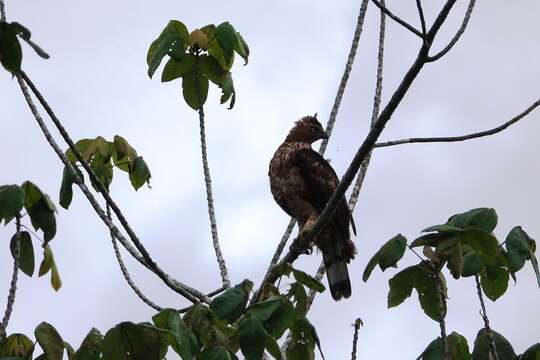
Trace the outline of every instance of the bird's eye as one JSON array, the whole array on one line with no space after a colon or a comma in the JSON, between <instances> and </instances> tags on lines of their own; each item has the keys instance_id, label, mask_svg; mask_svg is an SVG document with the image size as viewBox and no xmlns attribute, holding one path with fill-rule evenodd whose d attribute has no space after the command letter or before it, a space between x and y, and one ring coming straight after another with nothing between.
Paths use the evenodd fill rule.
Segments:
<instances>
[{"instance_id":1,"label":"bird's eye","mask_svg":"<svg viewBox=\"0 0 540 360\"><path fill-rule=\"evenodd\" d=\"M317 128L313 127L311 127L311 131L312 133L316 133L318 130Z\"/></svg>"}]
</instances>

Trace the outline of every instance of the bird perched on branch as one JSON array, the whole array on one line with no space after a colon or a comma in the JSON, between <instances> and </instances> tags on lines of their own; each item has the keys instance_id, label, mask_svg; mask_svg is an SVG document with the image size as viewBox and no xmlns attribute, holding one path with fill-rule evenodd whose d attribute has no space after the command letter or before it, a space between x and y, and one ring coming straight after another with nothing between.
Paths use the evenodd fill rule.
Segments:
<instances>
[{"instance_id":1,"label":"bird perched on branch","mask_svg":"<svg viewBox=\"0 0 540 360\"><path fill-rule=\"evenodd\" d=\"M303 231L312 229L319 216L335 190L339 182L337 175L329 163L318 153L312 149L311 144L319 139L328 139L327 135L315 115L304 117L297 121L275 153L270 163L269 172L271 191L275 200L285 212L294 218L299 226L299 236L302 236ZM351 286L347 266L356 253L355 245L350 239L349 225L351 225L356 236L355 226L348 206L343 196L333 216L320 233L314 240L315 245L321 250L326 270L329 285L332 296L336 301L351 296Z\"/></svg>"}]
</instances>

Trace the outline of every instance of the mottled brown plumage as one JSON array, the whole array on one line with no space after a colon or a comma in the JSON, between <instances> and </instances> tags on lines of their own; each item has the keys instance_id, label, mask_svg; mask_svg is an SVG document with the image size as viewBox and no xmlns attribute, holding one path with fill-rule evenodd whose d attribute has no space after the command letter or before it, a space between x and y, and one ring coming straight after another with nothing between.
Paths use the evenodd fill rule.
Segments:
<instances>
[{"instance_id":1,"label":"mottled brown plumage","mask_svg":"<svg viewBox=\"0 0 540 360\"><path fill-rule=\"evenodd\" d=\"M299 226L299 233L306 229L311 229L339 183L339 179L330 164L319 154L310 147L312 143L327 136L315 116L306 116L295 123L284 141L278 148L270 162L269 171L270 184L273 197L280 206L286 213L295 218ZM351 224L356 235L353 219L344 197L331 219L314 241L323 254L330 289L334 299L339 300L343 297L348 298L351 294L351 287L346 263L355 257L356 248L350 238L349 228Z\"/></svg>"}]
</instances>

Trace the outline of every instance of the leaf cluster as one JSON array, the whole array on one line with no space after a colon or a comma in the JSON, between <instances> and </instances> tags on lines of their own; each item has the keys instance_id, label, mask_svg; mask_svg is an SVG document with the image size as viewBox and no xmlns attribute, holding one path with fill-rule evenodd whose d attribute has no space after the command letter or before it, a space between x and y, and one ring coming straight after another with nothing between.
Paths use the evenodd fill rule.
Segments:
<instances>
[{"instance_id":1,"label":"leaf cluster","mask_svg":"<svg viewBox=\"0 0 540 360\"><path fill-rule=\"evenodd\" d=\"M168 82L181 78L183 98L189 106L195 110L199 110L205 103L208 95L209 81L221 88L222 94L220 101L222 105L230 100L229 110L233 108L236 97L236 93L230 71L234 62L235 53L242 57L247 65L249 54L249 47L243 38L228 21L217 26L210 24L189 33L186 26L178 20L171 20L150 46L147 54L148 74L151 79L165 56L170 57L162 71L161 82Z\"/></svg>"},{"instance_id":2,"label":"leaf cluster","mask_svg":"<svg viewBox=\"0 0 540 360\"><path fill-rule=\"evenodd\" d=\"M129 174L130 181L135 190L137 190L146 183L149 185L151 176L148 166L142 156L138 156L137 152L123 137L116 135L111 143L100 136L93 139L81 139L75 145L85 162L89 163L90 167L103 187L108 191L113 179L113 166ZM66 168L64 168L62 181L61 185L59 202L62 207L68 209L72 201L73 193L72 187L75 180L74 175ZM73 165L77 164L78 160L73 151L69 148L66 152L66 156ZM92 181L92 186L96 191L100 191L98 186ZM78 173L82 180L82 172L78 171Z\"/></svg>"}]
</instances>

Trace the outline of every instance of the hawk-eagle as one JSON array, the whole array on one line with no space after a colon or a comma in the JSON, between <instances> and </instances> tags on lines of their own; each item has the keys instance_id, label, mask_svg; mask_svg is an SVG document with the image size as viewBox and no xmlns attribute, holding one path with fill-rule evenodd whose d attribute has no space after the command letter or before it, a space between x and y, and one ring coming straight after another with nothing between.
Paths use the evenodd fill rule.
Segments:
<instances>
[{"instance_id":1,"label":"hawk-eagle","mask_svg":"<svg viewBox=\"0 0 540 360\"><path fill-rule=\"evenodd\" d=\"M269 165L269 176L272 195L282 209L296 220L299 226L299 235L304 230L312 228L339 183L338 177L329 163L318 153L312 149L311 144L318 140L328 138L316 116L306 116L297 121L275 153ZM332 296L336 301L351 296L351 286L347 266L356 253L355 245L350 238L349 226L351 225L356 236L355 226L344 196L331 219L314 240L315 243L322 253L330 289Z\"/></svg>"}]
</instances>

